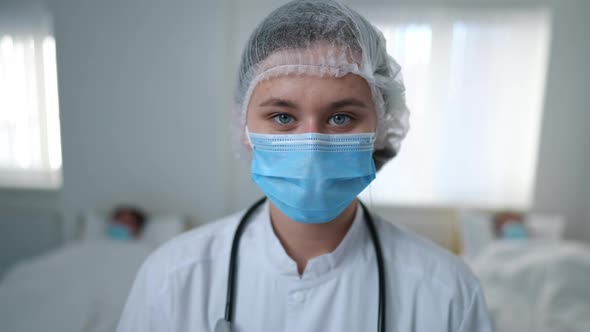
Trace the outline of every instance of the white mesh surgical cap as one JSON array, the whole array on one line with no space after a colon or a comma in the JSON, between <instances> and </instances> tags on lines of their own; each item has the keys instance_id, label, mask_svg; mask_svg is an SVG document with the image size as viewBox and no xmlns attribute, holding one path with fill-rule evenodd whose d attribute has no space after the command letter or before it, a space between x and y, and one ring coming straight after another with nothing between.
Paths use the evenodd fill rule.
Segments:
<instances>
[{"instance_id":1,"label":"white mesh surgical cap","mask_svg":"<svg viewBox=\"0 0 590 332\"><path fill-rule=\"evenodd\" d=\"M311 75L341 77L351 73L363 77L370 87L378 119L374 157L378 169L397 154L402 140L408 131L408 111L405 100L405 90L401 74L401 67L387 54L385 40L380 32L359 14L348 7L335 1L323 0L301 0L290 2L273 11L259 24L250 37L245 47L239 68L237 85L234 92L235 108L239 113L242 129L246 124L246 113L251 95L257 84L263 80L282 75Z\"/></svg>"}]
</instances>

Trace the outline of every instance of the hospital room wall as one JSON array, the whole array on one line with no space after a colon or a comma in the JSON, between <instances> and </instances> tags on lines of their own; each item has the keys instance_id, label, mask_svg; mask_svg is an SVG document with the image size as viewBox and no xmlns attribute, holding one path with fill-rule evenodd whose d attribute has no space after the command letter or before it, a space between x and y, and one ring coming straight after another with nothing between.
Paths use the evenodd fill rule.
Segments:
<instances>
[{"instance_id":1,"label":"hospital room wall","mask_svg":"<svg viewBox=\"0 0 590 332\"><path fill-rule=\"evenodd\" d=\"M64 92L61 96L64 171L63 206L70 219L80 209L108 209L117 203L132 202L150 211L188 214L202 221L218 217L228 211L225 183L229 169L226 122L227 111L224 57L225 35L223 2L183 0L170 2L137 0L125 1L110 0L82 2L56 1L56 35L58 39L60 86Z\"/></svg>"},{"instance_id":2,"label":"hospital room wall","mask_svg":"<svg viewBox=\"0 0 590 332\"><path fill-rule=\"evenodd\" d=\"M552 1L553 15L553 31L550 63L548 68L544 115L541 136L534 202L534 211L552 213L556 212L565 215L567 221L566 236L570 238L590 241L590 129L590 95L587 81L590 76L590 67L587 62L590 57L590 40L587 35L590 30L590 1Z\"/></svg>"},{"instance_id":3,"label":"hospital room wall","mask_svg":"<svg viewBox=\"0 0 590 332\"><path fill-rule=\"evenodd\" d=\"M123 4L117 0L93 1L52 0L48 4L54 16L57 44L64 169L64 187L57 191L0 190L0 208L7 206L34 207L61 210L70 222L81 209L108 209L111 205L122 201L139 203L152 211L172 211L191 214L201 221L213 219L250 204L261 193L249 180L247 161L234 162L227 132L232 82L240 51L250 31L268 10L286 2L281 0L223 1L172 0L167 2L131 0ZM536 211L564 214L568 218L568 236L590 241L590 156L587 152L590 141L590 94L586 93L590 50L585 33L590 30L588 2L581 0L549 1L515 0L503 2L506 6L545 3L553 8L553 39L539 155L534 207ZM436 221L439 216L430 209L404 208L388 208L381 210L389 220L396 220L401 213L410 220ZM407 4L455 6L466 2L407 0ZM347 1L358 7L367 1ZM468 1L483 4L490 1Z\"/></svg>"},{"instance_id":4,"label":"hospital room wall","mask_svg":"<svg viewBox=\"0 0 590 332\"><path fill-rule=\"evenodd\" d=\"M46 4L53 16L57 48L64 184L62 189L54 191L0 190L0 207L15 206L21 208L34 206L61 211L66 219L66 236L71 237L74 230L74 221L81 210L94 209L106 211L119 202L137 204L151 211L187 214L201 221L213 219L228 212L225 183L229 177L226 122L227 92L230 88L225 83L224 47L225 43L225 8L223 2L178 0L168 2L136 0L122 2L115 0L89 1L49 0Z\"/></svg>"}]
</instances>

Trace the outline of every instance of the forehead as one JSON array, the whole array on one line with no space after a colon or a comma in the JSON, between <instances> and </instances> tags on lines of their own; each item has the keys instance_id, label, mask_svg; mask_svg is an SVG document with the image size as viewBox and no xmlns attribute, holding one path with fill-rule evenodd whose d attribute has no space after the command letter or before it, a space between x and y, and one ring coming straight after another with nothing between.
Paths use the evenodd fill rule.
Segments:
<instances>
[{"instance_id":1,"label":"forehead","mask_svg":"<svg viewBox=\"0 0 590 332\"><path fill-rule=\"evenodd\" d=\"M372 101L371 91L368 84L364 78L354 74L350 74L340 77L290 74L292 75L277 76L262 81L258 83L253 92L250 101L250 105L257 105L268 99L275 98L288 99L298 103L313 103L332 102L335 100L346 98L353 98L361 100L370 104Z\"/></svg>"}]
</instances>

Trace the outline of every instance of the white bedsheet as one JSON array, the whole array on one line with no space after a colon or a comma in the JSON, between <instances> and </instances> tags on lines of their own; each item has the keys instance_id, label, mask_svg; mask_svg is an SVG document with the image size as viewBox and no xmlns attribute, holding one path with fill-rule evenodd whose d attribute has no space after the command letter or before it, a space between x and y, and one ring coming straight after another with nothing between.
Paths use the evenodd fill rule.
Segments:
<instances>
[{"instance_id":1,"label":"white bedsheet","mask_svg":"<svg viewBox=\"0 0 590 332\"><path fill-rule=\"evenodd\" d=\"M122 309L138 268L152 249L140 243L127 243L106 240L90 242L80 242L18 265L8 272L0 284L0 331L21 332L57 331L64 332L111 332L115 330Z\"/></svg>"},{"instance_id":2,"label":"white bedsheet","mask_svg":"<svg viewBox=\"0 0 590 332\"><path fill-rule=\"evenodd\" d=\"M483 285L488 305L494 321L496 332L520 332L525 331L548 332L590 332L590 249L583 245L571 243L529 243L509 242L492 244L472 264L473 269Z\"/></svg>"}]
</instances>

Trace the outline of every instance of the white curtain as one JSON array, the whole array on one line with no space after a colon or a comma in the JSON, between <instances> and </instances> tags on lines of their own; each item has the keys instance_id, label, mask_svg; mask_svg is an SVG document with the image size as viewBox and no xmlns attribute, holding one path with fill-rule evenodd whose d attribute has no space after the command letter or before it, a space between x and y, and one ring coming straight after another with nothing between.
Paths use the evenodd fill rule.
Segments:
<instances>
[{"instance_id":1,"label":"white curtain","mask_svg":"<svg viewBox=\"0 0 590 332\"><path fill-rule=\"evenodd\" d=\"M0 17L0 80L0 187L35 188L59 188L62 182L61 169L61 151L57 83L55 42L51 34L48 14L38 8L5 9Z\"/></svg>"},{"instance_id":2,"label":"white curtain","mask_svg":"<svg viewBox=\"0 0 590 332\"><path fill-rule=\"evenodd\" d=\"M376 204L397 205L425 205L494 208L528 208L531 204L534 185L550 34L550 13L543 9L496 10L436 9L424 10L372 8L362 12L382 30L387 41L388 52L401 64L406 86L411 128L398 157L384 167L373 184L363 194L364 198Z\"/></svg>"}]
</instances>

